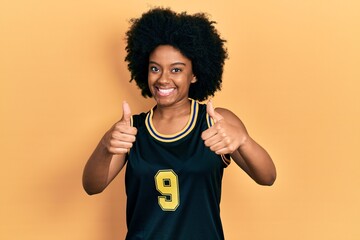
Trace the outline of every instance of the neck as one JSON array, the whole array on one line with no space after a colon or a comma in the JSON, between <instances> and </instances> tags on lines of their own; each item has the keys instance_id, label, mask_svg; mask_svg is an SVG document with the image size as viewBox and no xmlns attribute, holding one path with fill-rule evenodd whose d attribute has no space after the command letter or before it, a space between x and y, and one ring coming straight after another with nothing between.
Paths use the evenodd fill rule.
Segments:
<instances>
[{"instance_id":1,"label":"neck","mask_svg":"<svg viewBox=\"0 0 360 240\"><path fill-rule=\"evenodd\" d=\"M154 116L155 118L166 119L170 119L175 118L180 116L189 115L191 110L190 108L191 104L191 100L187 99L185 101L179 102L170 106L167 106L157 105L155 109L154 110Z\"/></svg>"}]
</instances>

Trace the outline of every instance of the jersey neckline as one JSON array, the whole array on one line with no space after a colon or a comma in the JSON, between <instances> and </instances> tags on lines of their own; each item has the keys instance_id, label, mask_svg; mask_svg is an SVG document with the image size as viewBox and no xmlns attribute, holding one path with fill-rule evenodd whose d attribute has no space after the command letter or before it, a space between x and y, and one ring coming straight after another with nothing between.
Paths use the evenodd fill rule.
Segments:
<instances>
[{"instance_id":1,"label":"jersey neckline","mask_svg":"<svg viewBox=\"0 0 360 240\"><path fill-rule=\"evenodd\" d=\"M193 129L195 127L198 114L199 104L198 102L190 98L191 102L191 110L188 122L187 123L183 129L178 132L174 134L169 135L167 134L162 134L160 133L156 130L152 121L154 107L147 113L145 120L145 124L148 131L152 137L159 141L164 142L174 142L183 138L189 134Z\"/></svg>"}]
</instances>

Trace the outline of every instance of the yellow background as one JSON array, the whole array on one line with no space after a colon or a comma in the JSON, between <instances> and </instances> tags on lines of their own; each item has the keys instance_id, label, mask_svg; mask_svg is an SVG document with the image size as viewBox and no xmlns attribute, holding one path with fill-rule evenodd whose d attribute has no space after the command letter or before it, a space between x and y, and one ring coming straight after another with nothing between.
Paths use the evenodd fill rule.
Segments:
<instances>
[{"instance_id":1,"label":"yellow background","mask_svg":"<svg viewBox=\"0 0 360 240\"><path fill-rule=\"evenodd\" d=\"M175 11L208 12L227 42L230 57L225 66L223 90L215 96L214 105L231 109L242 119L251 135L269 151L277 166L278 178L273 187L258 186L233 163L224 174L221 210L226 239L279 240L323 239L328 240L360 239L360 126L360 1L338 0L271 1L265 0L245 1L221 0L145 1L83 0L75 1L19 0L9 1L1 0L0 5L0 132L1 136L0 199L0 239L103 240L123 239L126 231L125 214L124 172L101 194L89 197L82 189L81 181L83 166L102 135L122 115L121 102L125 99L130 103L133 113L144 111L153 105L152 99L143 100L134 83L129 83L129 76L124 59L124 39L130 17L137 17L152 6L171 6Z\"/></svg>"}]
</instances>

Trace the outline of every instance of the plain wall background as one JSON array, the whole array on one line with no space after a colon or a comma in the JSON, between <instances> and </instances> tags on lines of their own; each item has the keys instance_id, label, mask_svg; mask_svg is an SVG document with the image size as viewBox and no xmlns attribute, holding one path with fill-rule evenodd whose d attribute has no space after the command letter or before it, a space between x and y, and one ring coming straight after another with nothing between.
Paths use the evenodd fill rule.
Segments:
<instances>
[{"instance_id":1,"label":"plain wall background","mask_svg":"<svg viewBox=\"0 0 360 240\"><path fill-rule=\"evenodd\" d=\"M72 1L18 0L10 1L0 0L0 131L1 136L0 199L0 240L27 239L111 240L123 239L126 231L125 212L124 171L102 194L89 197L82 189L81 180L84 164L106 130L122 116L121 102L125 99L130 103L133 113L145 111L153 105L152 100L142 98L134 83L129 83L130 76L124 61L125 32L130 18L137 17L152 6L168 6L177 11L206 12L216 21L219 32L226 39L230 57L225 66L223 90L214 97L214 105L231 109L243 120L252 137L268 150L277 166L278 178L273 187L258 186L233 163L225 171L221 209L226 239L277 240L283 239L302 240L306 239L351 240L360 239L360 173L360 90L360 2L355 0L256 1L207 1L203 0L163 1L114 1L84 0Z\"/></svg>"}]
</instances>

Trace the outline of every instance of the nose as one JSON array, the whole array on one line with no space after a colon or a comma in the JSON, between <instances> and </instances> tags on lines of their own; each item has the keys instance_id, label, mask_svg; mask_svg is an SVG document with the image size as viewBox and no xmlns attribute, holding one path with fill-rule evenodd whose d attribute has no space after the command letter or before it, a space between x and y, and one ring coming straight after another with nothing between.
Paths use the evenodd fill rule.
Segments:
<instances>
[{"instance_id":1,"label":"nose","mask_svg":"<svg viewBox=\"0 0 360 240\"><path fill-rule=\"evenodd\" d=\"M164 83L163 84L169 83L169 74L165 71L163 72L162 72L158 79L159 84L160 83Z\"/></svg>"}]
</instances>

